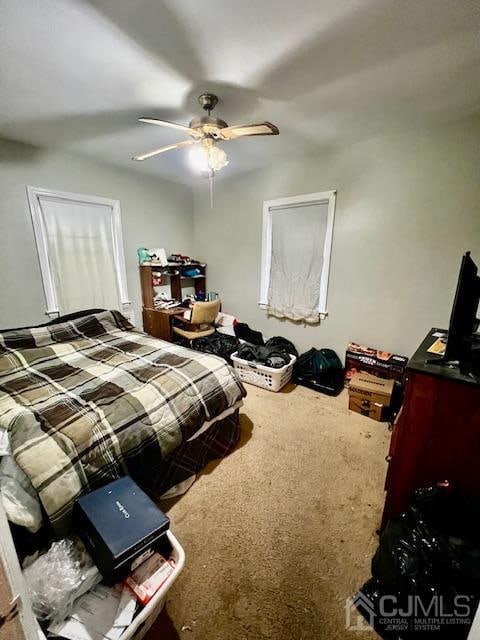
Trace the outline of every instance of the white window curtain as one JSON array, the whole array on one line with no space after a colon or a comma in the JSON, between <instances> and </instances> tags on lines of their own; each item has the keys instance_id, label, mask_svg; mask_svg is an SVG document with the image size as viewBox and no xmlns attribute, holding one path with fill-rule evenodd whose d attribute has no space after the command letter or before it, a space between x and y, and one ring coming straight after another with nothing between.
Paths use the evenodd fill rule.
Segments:
<instances>
[{"instance_id":1,"label":"white window curtain","mask_svg":"<svg viewBox=\"0 0 480 640\"><path fill-rule=\"evenodd\" d=\"M106 204L68 200L43 195L38 198L45 238L48 260L59 312L66 313L88 308L122 309L115 260L114 241L112 222L112 207Z\"/></svg>"},{"instance_id":2,"label":"white window curtain","mask_svg":"<svg viewBox=\"0 0 480 640\"><path fill-rule=\"evenodd\" d=\"M268 296L268 310L270 314L283 318L311 323L319 321L320 281L324 259L323 251L327 229L328 211L328 203L314 203L289 206L272 210L272 246L270 276Z\"/></svg>"},{"instance_id":3,"label":"white window curtain","mask_svg":"<svg viewBox=\"0 0 480 640\"><path fill-rule=\"evenodd\" d=\"M271 315L278 317L306 323L318 323L327 313L327 294L331 248L332 244L336 191L327 191L263 202L263 234L261 290L259 304Z\"/></svg>"}]
</instances>

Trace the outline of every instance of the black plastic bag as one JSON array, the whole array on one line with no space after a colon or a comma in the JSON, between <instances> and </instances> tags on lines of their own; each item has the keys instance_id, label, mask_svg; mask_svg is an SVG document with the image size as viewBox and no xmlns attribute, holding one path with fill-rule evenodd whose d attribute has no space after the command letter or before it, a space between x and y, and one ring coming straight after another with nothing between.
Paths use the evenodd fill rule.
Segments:
<instances>
[{"instance_id":1,"label":"black plastic bag","mask_svg":"<svg viewBox=\"0 0 480 640\"><path fill-rule=\"evenodd\" d=\"M328 349L319 349L311 348L310 350L300 355L295 364L293 374L293 378L296 383L329 395L337 395L343 387L344 374L342 364L335 351Z\"/></svg>"},{"instance_id":2,"label":"black plastic bag","mask_svg":"<svg viewBox=\"0 0 480 640\"><path fill-rule=\"evenodd\" d=\"M328 349L319 349L311 348L310 350L302 354L298 359L295 366L295 375L300 375L304 378L309 378L316 379L320 376L328 372L337 371L343 371L342 364L335 351Z\"/></svg>"},{"instance_id":3,"label":"black plastic bag","mask_svg":"<svg viewBox=\"0 0 480 640\"><path fill-rule=\"evenodd\" d=\"M219 356L223 358L228 362L231 363L231 355L239 349L239 340L234 336L217 332L205 337L192 340L191 344L191 348L195 350Z\"/></svg>"},{"instance_id":4,"label":"black plastic bag","mask_svg":"<svg viewBox=\"0 0 480 640\"><path fill-rule=\"evenodd\" d=\"M362 588L357 608L383 638L390 640L412 640L427 638L463 640L467 637L480 596L480 552L479 521L480 501L470 499L463 494L443 487L416 490L412 506L398 518L391 518L381 536L379 547L372 561L372 578ZM385 616L385 603L388 603L392 616Z\"/></svg>"},{"instance_id":5,"label":"black plastic bag","mask_svg":"<svg viewBox=\"0 0 480 640\"><path fill-rule=\"evenodd\" d=\"M274 348L278 351L281 351L294 356L298 359L298 352L292 342L283 337L279 336L276 336L269 339L265 344L265 346L270 348Z\"/></svg>"}]
</instances>

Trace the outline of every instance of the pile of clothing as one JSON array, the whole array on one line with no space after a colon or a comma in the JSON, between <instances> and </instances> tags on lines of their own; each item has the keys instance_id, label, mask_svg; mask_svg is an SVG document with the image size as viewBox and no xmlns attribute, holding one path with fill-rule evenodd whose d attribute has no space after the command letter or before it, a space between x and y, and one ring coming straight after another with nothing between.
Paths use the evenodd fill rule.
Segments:
<instances>
[{"instance_id":1,"label":"pile of clothing","mask_svg":"<svg viewBox=\"0 0 480 640\"><path fill-rule=\"evenodd\" d=\"M269 340L264 346L260 346L244 343L239 348L237 356L244 360L253 362L273 368L281 368L290 363L291 359L290 354L285 350L280 349L274 345L269 345Z\"/></svg>"},{"instance_id":2,"label":"pile of clothing","mask_svg":"<svg viewBox=\"0 0 480 640\"><path fill-rule=\"evenodd\" d=\"M280 336L274 337L264 342L263 336L261 332L253 330L245 323L236 323L234 326L234 331L237 338L243 341L238 350L238 357L244 360L264 365L273 368L280 368L290 363L291 359L291 355L297 357L298 353L294 345L286 339Z\"/></svg>"},{"instance_id":3,"label":"pile of clothing","mask_svg":"<svg viewBox=\"0 0 480 640\"><path fill-rule=\"evenodd\" d=\"M191 349L219 356L225 359L231 365L231 355L239 349L239 341L236 337L217 332L205 337L192 340L191 345Z\"/></svg>"}]
</instances>

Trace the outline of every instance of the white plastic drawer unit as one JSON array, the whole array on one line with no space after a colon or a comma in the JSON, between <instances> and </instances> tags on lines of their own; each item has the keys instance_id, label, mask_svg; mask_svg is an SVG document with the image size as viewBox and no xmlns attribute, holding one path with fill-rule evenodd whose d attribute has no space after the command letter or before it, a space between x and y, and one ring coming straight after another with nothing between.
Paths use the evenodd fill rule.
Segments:
<instances>
[{"instance_id":1,"label":"white plastic drawer unit","mask_svg":"<svg viewBox=\"0 0 480 640\"><path fill-rule=\"evenodd\" d=\"M181 545L172 533L169 530L166 534L171 545L170 559L174 561L175 565L174 570L149 603L142 609L129 626L120 637L119 640L141 640L145 635L161 612L165 603L166 595L169 590L179 575L183 568L185 560L185 554Z\"/></svg>"},{"instance_id":2,"label":"white plastic drawer unit","mask_svg":"<svg viewBox=\"0 0 480 640\"><path fill-rule=\"evenodd\" d=\"M12 619L11 624L7 623L0 626L0 640L37 640L45 638L36 620L31 607L26 583L18 559L4 509L0 500L0 589L1 613L17 612ZM174 535L169 530L166 534L170 547L169 558L173 560L175 565L172 573L147 605L141 609L128 628L124 631L119 640L141 640L150 628L163 608L168 591L179 575L183 568L185 561L185 554L182 547Z\"/></svg>"}]
</instances>

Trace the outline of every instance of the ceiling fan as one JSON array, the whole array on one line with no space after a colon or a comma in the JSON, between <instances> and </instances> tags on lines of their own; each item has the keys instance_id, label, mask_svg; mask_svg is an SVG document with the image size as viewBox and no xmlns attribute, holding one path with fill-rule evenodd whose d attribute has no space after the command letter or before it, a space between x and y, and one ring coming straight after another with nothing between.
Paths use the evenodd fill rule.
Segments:
<instances>
[{"instance_id":1,"label":"ceiling fan","mask_svg":"<svg viewBox=\"0 0 480 640\"><path fill-rule=\"evenodd\" d=\"M215 173L228 164L227 156L224 150L217 146L217 141L228 141L243 137L261 135L278 135L279 131L276 126L268 122L264 122L257 124L247 124L230 126L222 119L212 116L211 112L218 103L218 97L210 93L204 93L198 97L198 101L208 115L194 118L187 126L153 118L143 117L139 118L140 122L176 129L189 135L191 139L154 149L148 152L136 155L132 159L136 161L143 161L168 151L191 146L190 157L193 164L207 177L212 177Z\"/></svg>"}]
</instances>

